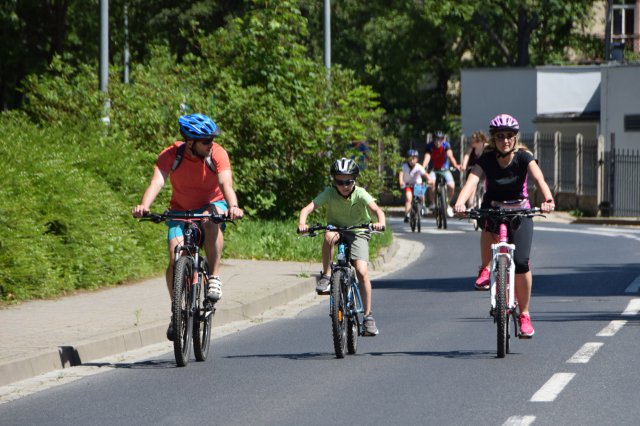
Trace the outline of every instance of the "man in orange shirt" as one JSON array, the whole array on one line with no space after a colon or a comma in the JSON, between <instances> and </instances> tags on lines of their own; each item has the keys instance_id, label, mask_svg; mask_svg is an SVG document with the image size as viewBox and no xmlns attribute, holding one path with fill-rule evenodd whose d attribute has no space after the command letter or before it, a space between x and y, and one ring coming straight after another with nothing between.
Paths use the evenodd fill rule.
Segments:
<instances>
[{"instance_id":1,"label":"man in orange shirt","mask_svg":"<svg viewBox=\"0 0 640 426\"><path fill-rule=\"evenodd\" d=\"M212 139L220 134L218 127L209 117L199 114L192 114L178 118L180 129L184 142L178 141L161 152L155 164L153 175L140 204L131 209L134 217L141 217L148 213L152 204L169 176L173 190L170 205L172 211L189 211L201 213L226 213L232 219L243 217L243 212L239 207L233 184L230 162L227 152ZM205 238L204 245L208 262L211 267L207 297L213 301L221 300L222 292L222 285L219 274L221 256L223 247L223 234L219 224L204 221ZM166 272L166 282L170 295L173 294L172 280L173 276L174 250L176 246L182 243L184 226L181 222L167 221L169 262ZM173 324L170 325L166 335L171 341L173 337Z\"/></svg>"}]
</instances>

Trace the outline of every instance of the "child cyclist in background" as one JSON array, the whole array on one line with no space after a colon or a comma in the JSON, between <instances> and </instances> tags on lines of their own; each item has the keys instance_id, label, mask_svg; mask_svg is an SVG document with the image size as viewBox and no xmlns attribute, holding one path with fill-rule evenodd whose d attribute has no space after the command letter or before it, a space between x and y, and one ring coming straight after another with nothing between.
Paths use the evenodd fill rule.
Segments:
<instances>
[{"instance_id":1,"label":"child cyclist in background","mask_svg":"<svg viewBox=\"0 0 640 426\"><path fill-rule=\"evenodd\" d=\"M322 206L326 206L326 220L328 224L339 226L353 226L371 222L370 212L376 215L377 220L372 225L373 229L379 231L383 230L385 225L385 215L373 198L364 188L355 185L359 172L359 167L352 159L342 158L335 161L330 168L330 173L333 185L327 187L312 201L300 211L298 232L306 232L308 228L306 223L308 215ZM369 246L368 240L369 236L362 231L354 230L352 235L351 252L351 261L355 268L364 307L364 318L363 329L364 335L374 336L379 333L371 310L371 284L368 272ZM322 249L322 272L316 288L317 294L328 294L330 290L331 261L333 257L333 248L339 237L339 233L326 231Z\"/></svg>"},{"instance_id":2,"label":"child cyclist in background","mask_svg":"<svg viewBox=\"0 0 640 426\"><path fill-rule=\"evenodd\" d=\"M490 121L490 142L469 175L466 183L460 192L454 208L457 214L463 214L466 210L466 202L482 177L486 177L486 190L482 203L482 208L487 208L512 206L518 208L530 208L527 189L527 175L531 176L545 200L541 205L542 212L547 213L555 210L553 196L535 159L525 146L519 143L519 124L515 118L506 114L500 114ZM510 236L516 247L514 255L515 271L515 291L520 313L519 317L521 334L520 338L531 338L534 334L529 311L532 283L529 258L534 227L532 218L523 218L518 230L510 230ZM491 244L498 242L498 229L491 221L487 220L479 225L482 230L481 239L481 253L482 265L474 287L479 290L488 290L490 274L489 267L491 260Z\"/></svg>"},{"instance_id":3,"label":"child cyclist in background","mask_svg":"<svg viewBox=\"0 0 640 426\"><path fill-rule=\"evenodd\" d=\"M422 165L418 163L418 151L414 149L407 150L407 161L402 164L402 169L399 173L398 177L400 188L404 190L405 198L405 223L409 221L409 213L411 209L411 204L413 197L413 189L414 185L419 185L423 184L423 177L428 184L431 184L431 179ZM423 206L424 204L424 196L423 198Z\"/></svg>"}]
</instances>

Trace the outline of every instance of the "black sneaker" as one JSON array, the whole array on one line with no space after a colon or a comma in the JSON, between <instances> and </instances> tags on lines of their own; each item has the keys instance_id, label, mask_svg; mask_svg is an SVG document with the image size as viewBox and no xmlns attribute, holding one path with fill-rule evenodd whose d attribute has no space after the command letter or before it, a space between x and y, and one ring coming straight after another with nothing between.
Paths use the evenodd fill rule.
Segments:
<instances>
[{"instance_id":1,"label":"black sneaker","mask_svg":"<svg viewBox=\"0 0 640 426\"><path fill-rule=\"evenodd\" d=\"M173 317L172 317L166 333L166 336L169 341L174 341L175 337L174 325L173 321Z\"/></svg>"},{"instance_id":2,"label":"black sneaker","mask_svg":"<svg viewBox=\"0 0 640 426\"><path fill-rule=\"evenodd\" d=\"M372 314L370 312L370 314L364 317L363 326L363 335L366 336L375 336L379 334L379 331L376 325L375 320Z\"/></svg>"},{"instance_id":3,"label":"black sneaker","mask_svg":"<svg viewBox=\"0 0 640 426\"><path fill-rule=\"evenodd\" d=\"M409 215L406 215L404 218L404 223L408 223L409 221Z\"/></svg>"}]
</instances>

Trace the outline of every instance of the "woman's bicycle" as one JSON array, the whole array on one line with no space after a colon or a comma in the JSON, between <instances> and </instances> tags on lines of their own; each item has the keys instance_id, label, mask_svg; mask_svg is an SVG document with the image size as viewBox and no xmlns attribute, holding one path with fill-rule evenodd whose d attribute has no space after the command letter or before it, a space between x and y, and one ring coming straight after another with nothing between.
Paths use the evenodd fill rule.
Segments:
<instances>
[{"instance_id":1,"label":"woman's bicycle","mask_svg":"<svg viewBox=\"0 0 640 426\"><path fill-rule=\"evenodd\" d=\"M502 359L510 352L510 346L509 319L512 318L514 326L514 336L519 337L520 335L516 309L517 303L515 296L515 272L514 253L517 247L509 241L509 230L518 230L523 217L543 216L538 208L520 208L514 209L494 208L492 209L469 209L466 216L477 221L487 219L497 226L499 230L499 242L491 245L492 256L490 280L490 314L497 326L497 356Z\"/></svg>"},{"instance_id":2,"label":"woman's bicycle","mask_svg":"<svg viewBox=\"0 0 640 426\"><path fill-rule=\"evenodd\" d=\"M413 195L412 203L411 204L410 217L409 221L412 232L421 232L421 221L423 209L424 209L423 200L426 190L426 185L422 184L415 184L412 189Z\"/></svg>"},{"instance_id":3,"label":"woman's bicycle","mask_svg":"<svg viewBox=\"0 0 640 426\"><path fill-rule=\"evenodd\" d=\"M225 215L184 212L166 212L161 214L151 212L139 220L160 223L166 221L181 221L185 224L183 233L184 237L183 244L176 247L175 252L172 304L172 320L175 335L173 341L175 359L178 366L182 367L187 365L192 342L196 361L203 361L207 359L210 347L212 321L216 310L214 302L209 301L206 297L206 291L208 284L209 266L205 257L200 255L200 249L204 241L204 232L200 224L207 219L215 223L232 222Z\"/></svg>"},{"instance_id":4,"label":"woman's bicycle","mask_svg":"<svg viewBox=\"0 0 640 426\"><path fill-rule=\"evenodd\" d=\"M444 175L445 177L446 168L441 170L433 170L436 176L435 191L435 217L438 230L439 229L447 229L447 212L448 202L446 181Z\"/></svg>"},{"instance_id":5,"label":"woman's bicycle","mask_svg":"<svg viewBox=\"0 0 640 426\"><path fill-rule=\"evenodd\" d=\"M337 358L344 358L345 354L355 354L357 350L358 337L362 335L364 310L355 271L349 262L351 238L347 235L355 230L363 229L367 233L380 233L377 231L373 231L370 224L366 224L344 227L338 227L331 225L323 225L317 224L310 227L307 231L308 237L315 237L319 232L328 231L336 232L340 235L336 245L337 249L336 262L331 264L331 286L329 302L334 349Z\"/></svg>"}]
</instances>

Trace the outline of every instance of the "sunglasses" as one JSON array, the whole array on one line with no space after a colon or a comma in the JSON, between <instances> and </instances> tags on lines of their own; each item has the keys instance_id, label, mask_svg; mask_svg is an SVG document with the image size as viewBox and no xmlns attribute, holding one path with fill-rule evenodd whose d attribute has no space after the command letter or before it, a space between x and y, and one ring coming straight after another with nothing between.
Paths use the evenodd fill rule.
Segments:
<instances>
[{"instance_id":1,"label":"sunglasses","mask_svg":"<svg viewBox=\"0 0 640 426\"><path fill-rule=\"evenodd\" d=\"M213 140L214 139L199 139L201 140L196 140L196 141L201 143L204 146L208 146L212 144Z\"/></svg>"},{"instance_id":2,"label":"sunglasses","mask_svg":"<svg viewBox=\"0 0 640 426\"><path fill-rule=\"evenodd\" d=\"M354 184L355 182L355 180L354 179L342 180L338 179L334 179L334 183L335 181L336 185L343 186L349 186Z\"/></svg>"},{"instance_id":3,"label":"sunglasses","mask_svg":"<svg viewBox=\"0 0 640 426\"><path fill-rule=\"evenodd\" d=\"M496 133L494 136L495 139L498 140L510 139L514 137L515 135L515 133L511 132L508 132L504 133Z\"/></svg>"}]
</instances>

